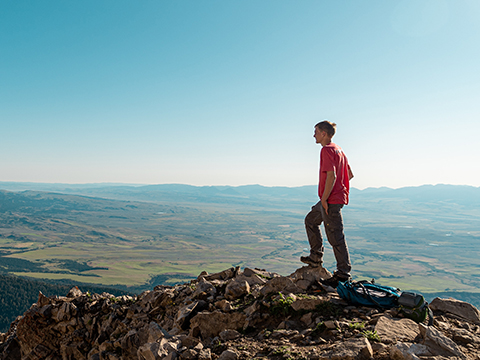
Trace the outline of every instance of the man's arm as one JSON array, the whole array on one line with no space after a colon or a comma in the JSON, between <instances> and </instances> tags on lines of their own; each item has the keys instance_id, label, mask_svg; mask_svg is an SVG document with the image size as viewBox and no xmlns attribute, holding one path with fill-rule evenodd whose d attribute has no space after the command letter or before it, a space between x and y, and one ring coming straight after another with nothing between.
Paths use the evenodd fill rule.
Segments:
<instances>
[{"instance_id":1,"label":"man's arm","mask_svg":"<svg viewBox=\"0 0 480 360\"><path fill-rule=\"evenodd\" d=\"M336 175L334 171L327 171L326 181L325 186L325 188L323 192L321 201L322 205L325 210L325 211L328 216L328 204L327 200L330 195L336 180Z\"/></svg>"},{"instance_id":2,"label":"man's arm","mask_svg":"<svg viewBox=\"0 0 480 360\"><path fill-rule=\"evenodd\" d=\"M350 166L348 164L348 172L349 182L354 176Z\"/></svg>"}]
</instances>

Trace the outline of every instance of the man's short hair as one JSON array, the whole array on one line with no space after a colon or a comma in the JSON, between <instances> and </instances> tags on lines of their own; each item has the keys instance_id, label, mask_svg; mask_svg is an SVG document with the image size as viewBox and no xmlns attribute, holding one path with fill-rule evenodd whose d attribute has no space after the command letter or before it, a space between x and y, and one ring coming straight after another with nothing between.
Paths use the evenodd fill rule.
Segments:
<instances>
[{"instance_id":1,"label":"man's short hair","mask_svg":"<svg viewBox=\"0 0 480 360\"><path fill-rule=\"evenodd\" d=\"M332 122L325 120L323 121L318 123L314 126L317 128L321 131L325 131L330 137L333 137L335 135L336 129L336 124Z\"/></svg>"}]
</instances>

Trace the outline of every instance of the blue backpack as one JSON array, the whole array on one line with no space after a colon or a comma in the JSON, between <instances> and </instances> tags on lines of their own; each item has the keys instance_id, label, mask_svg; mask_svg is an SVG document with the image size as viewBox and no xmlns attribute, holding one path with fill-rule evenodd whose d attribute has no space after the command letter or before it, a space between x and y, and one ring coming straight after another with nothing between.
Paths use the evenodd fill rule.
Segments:
<instances>
[{"instance_id":1,"label":"blue backpack","mask_svg":"<svg viewBox=\"0 0 480 360\"><path fill-rule=\"evenodd\" d=\"M339 296L350 304L363 306L378 307L384 309L388 309L399 306L397 301L401 294L400 289L387 286L378 285L370 281L362 280L364 281L349 282L339 282L337 289Z\"/></svg>"},{"instance_id":2,"label":"blue backpack","mask_svg":"<svg viewBox=\"0 0 480 360\"><path fill-rule=\"evenodd\" d=\"M404 316L413 320L418 323L423 322L428 316L429 320L429 325L433 325L433 314L429 308L427 303L422 295L409 292L402 292L400 289L388 286L376 285L372 279L372 282L364 280L355 282L338 282L337 291L340 297L349 303L353 305L376 307L384 309L397 308Z\"/></svg>"}]
</instances>

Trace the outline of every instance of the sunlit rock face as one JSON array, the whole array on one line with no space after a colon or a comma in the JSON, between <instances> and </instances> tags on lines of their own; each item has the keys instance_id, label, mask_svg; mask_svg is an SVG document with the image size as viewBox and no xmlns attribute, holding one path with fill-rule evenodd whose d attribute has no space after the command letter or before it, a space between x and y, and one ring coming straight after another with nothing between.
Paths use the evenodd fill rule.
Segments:
<instances>
[{"instance_id":1,"label":"sunlit rock face","mask_svg":"<svg viewBox=\"0 0 480 360\"><path fill-rule=\"evenodd\" d=\"M396 309L384 311L372 308L352 306L344 302L333 289L322 287L321 281L331 276L326 269L305 266L288 277L262 270L233 268L214 274L203 273L196 279L187 284L172 286L158 286L135 297L84 293L75 287L64 297L47 297L40 293L37 303L12 323L9 332L0 335L0 359L50 359L129 360L184 359L215 360L264 358L269 359L406 359L422 358L435 359L477 359L480 346L479 310L467 303L451 299L435 299L432 303L435 324L428 326L400 317Z\"/></svg>"}]
</instances>

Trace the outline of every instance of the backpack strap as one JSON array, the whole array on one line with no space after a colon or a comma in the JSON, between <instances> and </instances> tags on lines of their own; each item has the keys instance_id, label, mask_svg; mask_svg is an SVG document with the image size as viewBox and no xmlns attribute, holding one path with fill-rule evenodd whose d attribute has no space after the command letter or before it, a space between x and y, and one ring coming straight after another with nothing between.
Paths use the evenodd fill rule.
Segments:
<instances>
[{"instance_id":1,"label":"backpack strap","mask_svg":"<svg viewBox=\"0 0 480 360\"><path fill-rule=\"evenodd\" d=\"M427 303L428 315L428 326L432 326L434 322L433 312L432 311L428 305Z\"/></svg>"},{"instance_id":2,"label":"backpack strap","mask_svg":"<svg viewBox=\"0 0 480 360\"><path fill-rule=\"evenodd\" d=\"M382 308L389 308L384 306L383 306L374 299L369 292L365 287L363 284L365 283L369 283L369 282L365 280L366 281L362 281L358 282L359 286L363 291L364 295L365 295L375 304L379 307Z\"/></svg>"}]
</instances>

